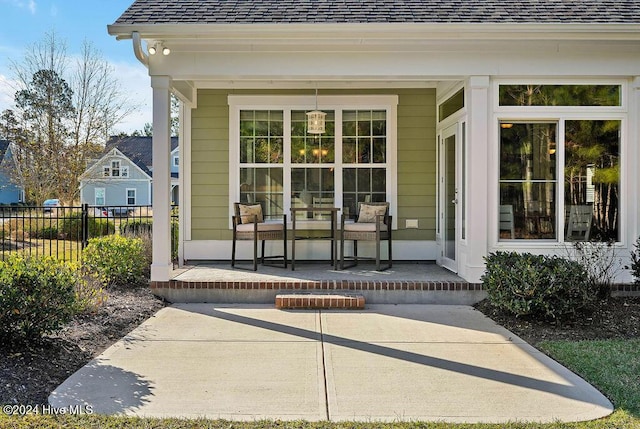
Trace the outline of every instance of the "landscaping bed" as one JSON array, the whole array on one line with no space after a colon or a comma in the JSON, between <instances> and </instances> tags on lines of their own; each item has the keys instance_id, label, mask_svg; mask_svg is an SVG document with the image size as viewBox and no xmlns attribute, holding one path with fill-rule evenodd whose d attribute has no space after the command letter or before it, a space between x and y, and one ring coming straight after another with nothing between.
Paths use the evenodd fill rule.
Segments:
<instances>
[{"instance_id":1,"label":"landscaping bed","mask_svg":"<svg viewBox=\"0 0 640 429\"><path fill-rule=\"evenodd\" d=\"M153 295L147 287L134 289L109 289L107 302L94 314L78 315L57 334L45 337L40 343L10 348L0 344L0 404L40 405L47 404L49 394L69 376L163 307L165 303Z\"/></svg>"}]
</instances>

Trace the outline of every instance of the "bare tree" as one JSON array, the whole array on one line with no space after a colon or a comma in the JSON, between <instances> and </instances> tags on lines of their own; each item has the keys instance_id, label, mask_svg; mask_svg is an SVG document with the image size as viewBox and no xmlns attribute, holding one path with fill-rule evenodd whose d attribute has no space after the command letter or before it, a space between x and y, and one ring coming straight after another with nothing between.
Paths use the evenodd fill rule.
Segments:
<instances>
[{"instance_id":1,"label":"bare tree","mask_svg":"<svg viewBox=\"0 0 640 429\"><path fill-rule=\"evenodd\" d=\"M50 185L20 178L32 200L40 204L44 198L55 196L70 204L78 197L78 178L85 170L89 161L98 157L115 126L138 108L123 92L113 69L89 41L84 42L79 56L75 61L67 55L67 44L58 38L54 32L49 32L29 49L21 62L11 61L11 67L19 86L16 90L16 115L23 125L22 129L29 138L20 138L16 144L22 155L18 158L26 163L18 170L24 175L35 170L35 179L39 178Z\"/></svg>"}]
</instances>

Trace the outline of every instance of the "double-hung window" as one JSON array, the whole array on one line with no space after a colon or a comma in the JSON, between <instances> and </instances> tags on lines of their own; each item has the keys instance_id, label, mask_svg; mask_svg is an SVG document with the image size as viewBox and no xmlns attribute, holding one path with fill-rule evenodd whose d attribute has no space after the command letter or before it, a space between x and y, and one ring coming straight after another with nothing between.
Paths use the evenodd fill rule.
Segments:
<instances>
[{"instance_id":1,"label":"double-hung window","mask_svg":"<svg viewBox=\"0 0 640 429\"><path fill-rule=\"evenodd\" d=\"M354 218L358 202L373 201L390 201L391 211L395 211L396 179L395 153L397 96L358 96L354 97L334 96L322 97L318 109L326 113L325 133L321 134L308 134L306 112L314 110L314 99L307 97L230 96L230 144L231 164L230 203L237 201L262 204L266 213L271 215L288 214L291 207L339 207L343 214ZM312 221L326 219L321 215L312 220L311 213L297 212L301 219Z\"/></svg>"},{"instance_id":2,"label":"double-hung window","mask_svg":"<svg viewBox=\"0 0 640 429\"><path fill-rule=\"evenodd\" d=\"M498 236L500 240L520 239L566 241L620 241L621 209L621 176L620 171L623 121L626 117L622 100L623 84L581 84L573 85L551 84L504 84L498 86L499 174L499 229Z\"/></svg>"}]
</instances>

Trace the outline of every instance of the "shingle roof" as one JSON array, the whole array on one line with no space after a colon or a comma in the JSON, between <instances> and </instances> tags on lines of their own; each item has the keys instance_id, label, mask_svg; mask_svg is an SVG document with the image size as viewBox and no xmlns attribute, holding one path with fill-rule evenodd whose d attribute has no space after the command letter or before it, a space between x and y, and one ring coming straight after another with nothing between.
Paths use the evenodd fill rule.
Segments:
<instances>
[{"instance_id":1,"label":"shingle roof","mask_svg":"<svg viewBox=\"0 0 640 429\"><path fill-rule=\"evenodd\" d=\"M136 0L114 24L235 24L268 23L562 23L640 23L640 0L438 0L219 0Z\"/></svg>"},{"instance_id":2,"label":"shingle roof","mask_svg":"<svg viewBox=\"0 0 640 429\"><path fill-rule=\"evenodd\" d=\"M142 136L128 136L122 137L116 136L112 136L108 141L105 148L105 154L114 148L116 148L126 156L146 173L150 176L153 176L150 169L152 166L152 137ZM171 137L171 152L178 146L178 137Z\"/></svg>"}]
</instances>

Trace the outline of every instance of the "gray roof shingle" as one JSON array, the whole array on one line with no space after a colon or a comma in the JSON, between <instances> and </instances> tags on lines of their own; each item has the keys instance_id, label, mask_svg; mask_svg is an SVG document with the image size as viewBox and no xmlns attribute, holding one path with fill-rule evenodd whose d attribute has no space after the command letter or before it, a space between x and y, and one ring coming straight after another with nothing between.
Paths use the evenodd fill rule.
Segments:
<instances>
[{"instance_id":1,"label":"gray roof shingle","mask_svg":"<svg viewBox=\"0 0 640 429\"><path fill-rule=\"evenodd\" d=\"M640 0L416 0L190 0L136 0L115 23L124 25L165 24L207 24L310 23L614 23L629 24L640 23Z\"/></svg>"},{"instance_id":2,"label":"gray roof shingle","mask_svg":"<svg viewBox=\"0 0 640 429\"><path fill-rule=\"evenodd\" d=\"M152 177L151 166L152 168L152 137L142 136L112 136L107 142L104 153L107 153L115 147L126 156L146 173ZM178 146L178 137L171 137L171 152Z\"/></svg>"}]
</instances>

